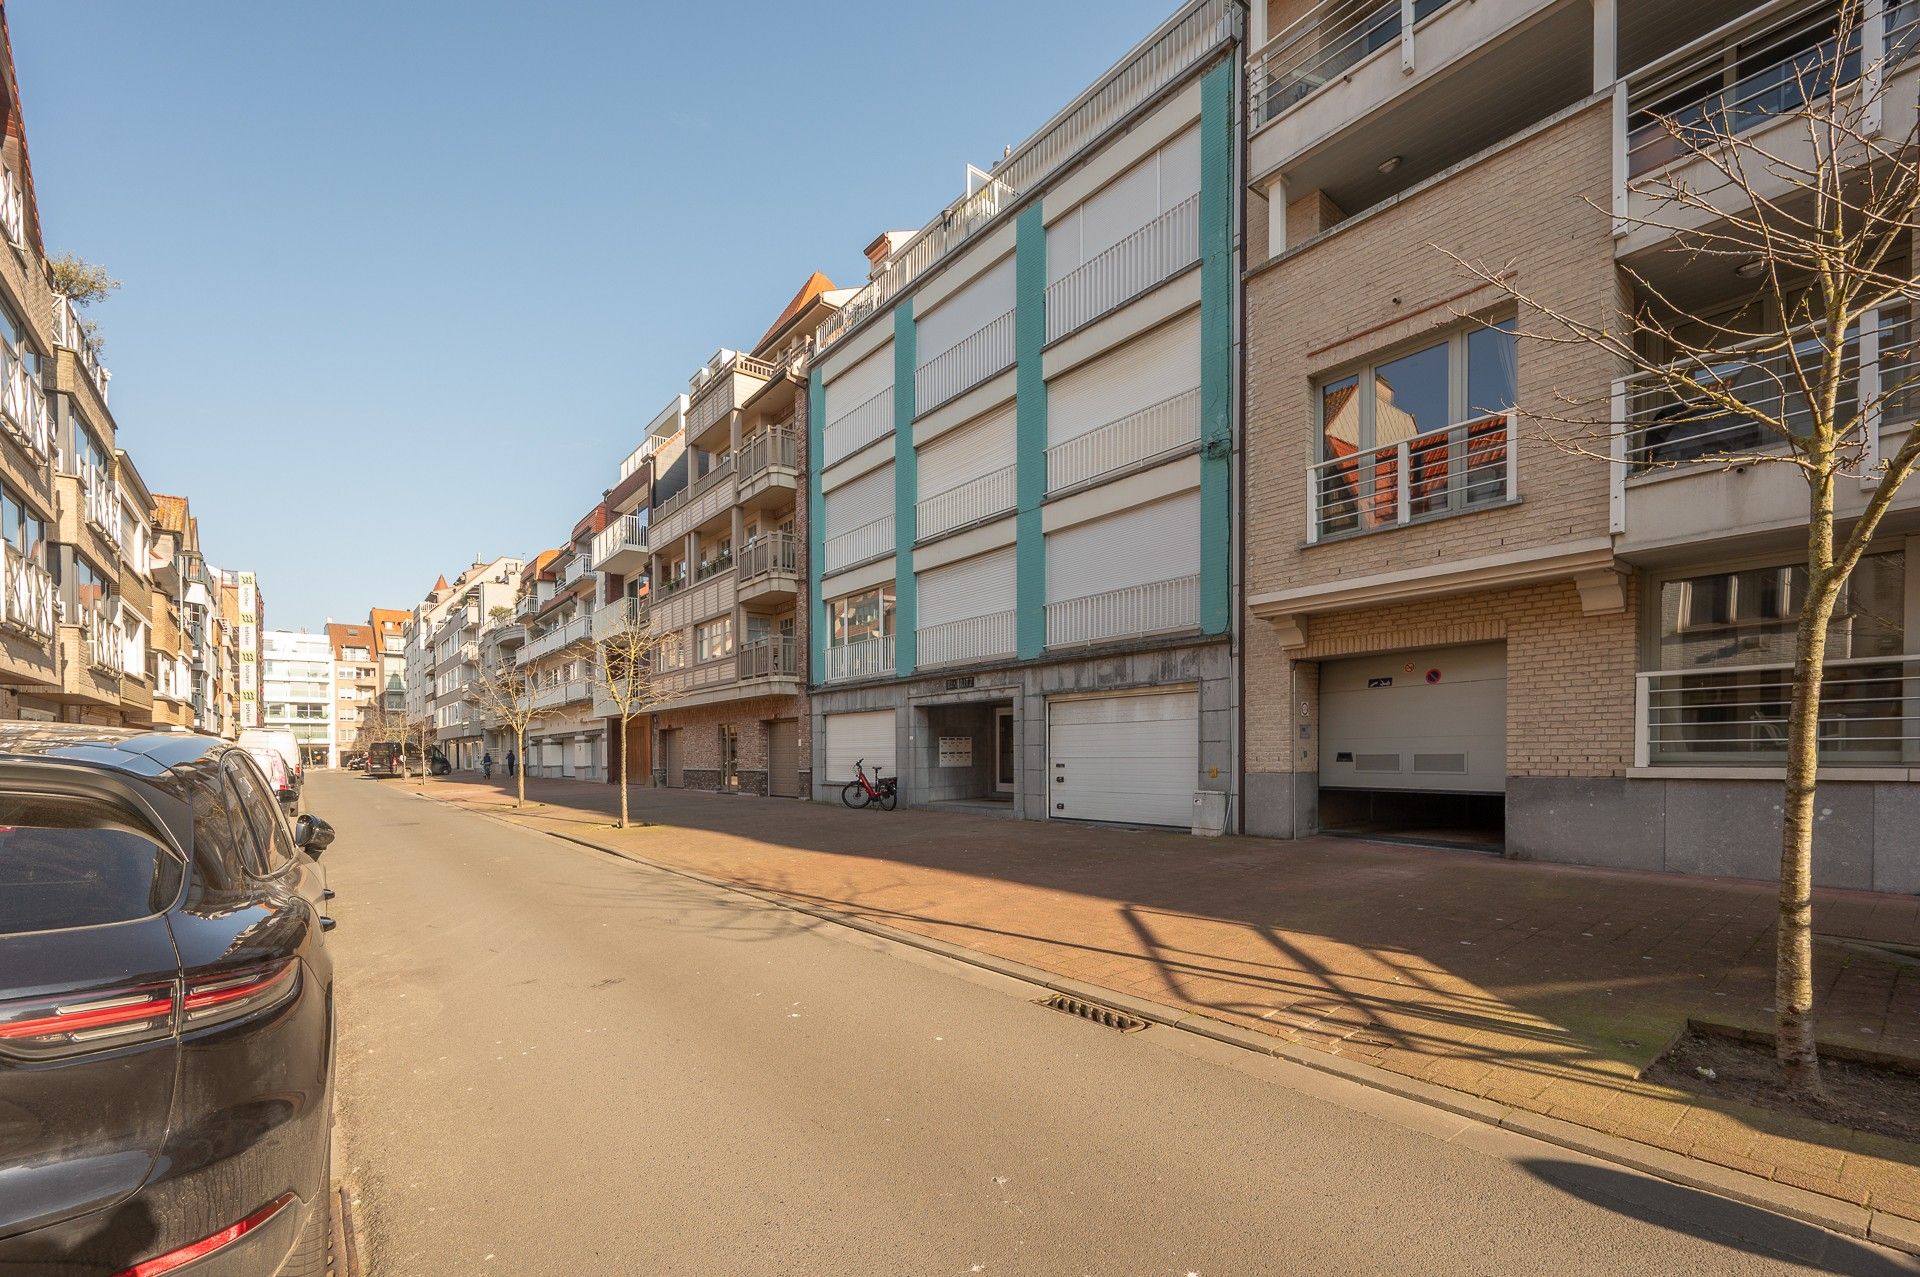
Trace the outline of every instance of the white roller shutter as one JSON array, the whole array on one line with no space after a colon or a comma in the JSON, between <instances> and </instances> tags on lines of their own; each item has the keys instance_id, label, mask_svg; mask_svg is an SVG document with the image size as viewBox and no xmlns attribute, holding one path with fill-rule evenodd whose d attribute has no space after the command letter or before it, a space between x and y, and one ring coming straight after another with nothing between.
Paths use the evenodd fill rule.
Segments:
<instances>
[{"instance_id":1,"label":"white roller shutter","mask_svg":"<svg viewBox=\"0 0 1920 1277\"><path fill-rule=\"evenodd\" d=\"M916 576L918 623L922 628L1009 611L1016 607L1016 551L1013 545L982 555L932 569Z\"/></svg>"},{"instance_id":2,"label":"white roller shutter","mask_svg":"<svg viewBox=\"0 0 1920 1277\"><path fill-rule=\"evenodd\" d=\"M917 364L922 367L1015 307L1015 258L1010 254L953 294L924 316L916 318L915 334Z\"/></svg>"},{"instance_id":3,"label":"white roller shutter","mask_svg":"<svg viewBox=\"0 0 1920 1277\"><path fill-rule=\"evenodd\" d=\"M890 339L876 350L826 382L827 422L829 426L894 384L894 350Z\"/></svg>"},{"instance_id":4,"label":"white roller shutter","mask_svg":"<svg viewBox=\"0 0 1920 1277\"><path fill-rule=\"evenodd\" d=\"M943 435L919 450L917 463L919 494L922 499L942 493L1015 464L1017 459L1016 412L1012 404L979 421Z\"/></svg>"},{"instance_id":5,"label":"white roller shutter","mask_svg":"<svg viewBox=\"0 0 1920 1277\"><path fill-rule=\"evenodd\" d=\"M1050 446L1079 436L1200 386L1200 316L1196 310L1109 354L1049 382L1047 396L1048 442Z\"/></svg>"},{"instance_id":6,"label":"white roller shutter","mask_svg":"<svg viewBox=\"0 0 1920 1277\"><path fill-rule=\"evenodd\" d=\"M1053 603L1143 584L1171 580L1200 572L1200 506L1198 490L1190 491L1052 533L1046 536L1047 602Z\"/></svg>"},{"instance_id":7,"label":"white roller shutter","mask_svg":"<svg viewBox=\"0 0 1920 1277\"><path fill-rule=\"evenodd\" d=\"M1178 692L1050 701L1048 707L1047 805L1050 818L1089 820L1190 827L1200 761L1197 693Z\"/></svg>"},{"instance_id":8,"label":"white roller shutter","mask_svg":"<svg viewBox=\"0 0 1920 1277\"><path fill-rule=\"evenodd\" d=\"M826 715L826 775L821 779L830 784L841 784L854 779L856 762L864 758L867 776L872 780L877 770L895 777L895 712L891 709Z\"/></svg>"},{"instance_id":9,"label":"white roller shutter","mask_svg":"<svg viewBox=\"0 0 1920 1277\"><path fill-rule=\"evenodd\" d=\"M1320 783L1323 787L1441 792L1502 793L1506 782L1506 665L1504 644L1495 643L1398 652L1322 662L1319 677L1321 716Z\"/></svg>"},{"instance_id":10,"label":"white roller shutter","mask_svg":"<svg viewBox=\"0 0 1920 1277\"><path fill-rule=\"evenodd\" d=\"M895 504L895 469L891 462L825 493L825 539L830 539L864 526L893 513Z\"/></svg>"},{"instance_id":11,"label":"white roller shutter","mask_svg":"<svg viewBox=\"0 0 1920 1277\"><path fill-rule=\"evenodd\" d=\"M1051 225L1047 233L1047 280L1053 283L1155 219L1159 215L1199 192L1199 130L1197 124L1128 170Z\"/></svg>"}]
</instances>

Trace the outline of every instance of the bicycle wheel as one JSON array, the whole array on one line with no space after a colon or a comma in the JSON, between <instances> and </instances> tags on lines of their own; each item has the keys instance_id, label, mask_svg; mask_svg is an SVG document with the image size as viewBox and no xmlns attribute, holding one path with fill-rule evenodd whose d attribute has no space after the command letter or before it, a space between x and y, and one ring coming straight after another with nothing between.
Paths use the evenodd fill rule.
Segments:
<instances>
[{"instance_id":1,"label":"bicycle wheel","mask_svg":"<svg viewBox=\"0 0 1920 1277\"><path fill-rule=\"evenodd\" d=\"M897 804L897 787L890 785L883 790L879 800L880 807L884 810L890 811L894 810Z\"/></svg>"},{"instance_id":2,"label":"bicycle wheel","mask_svg":"<svg viewBox=\"0 0 1920 1277\"><path fill-rule=\"evenodd\" d=\"M862 809L869 803L869 795L865 787L858 780L849 782L843 787L842 796L843 804L852 809Z\"/></svg>"}]
</instances>

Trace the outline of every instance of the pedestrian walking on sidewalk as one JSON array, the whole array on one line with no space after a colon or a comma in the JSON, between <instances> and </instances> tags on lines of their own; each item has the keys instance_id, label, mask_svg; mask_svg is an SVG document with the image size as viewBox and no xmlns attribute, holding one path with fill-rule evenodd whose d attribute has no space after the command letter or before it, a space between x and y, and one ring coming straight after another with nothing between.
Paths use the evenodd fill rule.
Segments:
<instances>
[{"instance_id":1,"label":"pedestrian walking on sidewalk","mask_svg":"<svg viewBox=\"0 0 1920 1277\"><path fill-rule=\"evenodd\" d=\"M506 771L509 778L515 776L516 772L516 756L513 749L510 745L505 756Z\"/></svg>"},{"instance_id":2,"label":"pedestrian walking on sidewalk","mask_svg":"<svg viewBox=\"0 0 1920 1277\"><path fill-rule=\"evenodd\" d=\"M494 761L490 751L483 754L482 765L484 778L490 779L491 777Z\"/></svg>"}]
</instances>

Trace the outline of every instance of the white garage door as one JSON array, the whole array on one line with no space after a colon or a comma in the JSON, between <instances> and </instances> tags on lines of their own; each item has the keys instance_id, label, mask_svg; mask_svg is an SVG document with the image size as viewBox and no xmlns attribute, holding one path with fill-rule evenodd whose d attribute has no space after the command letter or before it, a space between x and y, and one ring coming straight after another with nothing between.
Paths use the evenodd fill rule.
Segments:
<instances>
[{"instance_id":1,"label":"white garage door","mask_svg":"<svg viewBox=\"0 0 1920 1277\"><path fill-rule=\"evenodd\" d=\"M895 712L891 710L826 715L826 773L822 780L827 783L841 784L854 778L856 762L864 758L868 779L874 778L877 768L886 775L895 777Z\"/></svg>"},{"instance_id":2,"label":"white garage door","mask_svg":"<svg viewBox=\"0 0 1920 1277\"><path fill-rule=\"evenodd\" d=\"M1320 784L1324 787L1482 793L1503 793L1506 779L1505 732L1506 676L1504 644L1496 643L1412 651L1323 662L1320 673L1321 725Z\"/></svg>"},{"instance_id":3,"label":"white garage door","mask_svg":"<svg viewBox=\"0 0 1920 1277\"><path fill-rule=\"evenodd\" d=\"M1197 693L1180 692L1049 701L1048 709L1048 808L1050 817L1187 827L1192 823L1192 795L1197 786L1199 743Z\"/></svg>"}]
</instances>

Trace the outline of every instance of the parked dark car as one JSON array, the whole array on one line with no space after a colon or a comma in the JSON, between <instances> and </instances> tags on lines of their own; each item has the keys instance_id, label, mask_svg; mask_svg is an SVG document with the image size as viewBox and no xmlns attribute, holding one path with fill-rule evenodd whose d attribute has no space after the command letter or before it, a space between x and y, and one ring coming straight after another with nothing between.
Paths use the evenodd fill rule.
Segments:
<instances>
[{"instance_id":1,"label":"parked dark car","mask_svg":"<svg viewBox=\"0 0 1920 1277\"><path fill-rule=\"evenodd\" d=\"M335 1030L324 882L315 859L334 837L326 823L306 815L291 827L248 753L212 737L33 723L0 723L0 1277L145 1277L179 1270L200 1277L320 1277L326 1265Z\"/></svg>"},{"instance_id":2,"label":"parked dark car","mask_svg":"<svg viewBox=\"0 0 1920 1277\"><path fill-rule=\"evenodd\" d=\"M405 775L425 775L428 769L422 765L422 753L419 745L408 741L404 748L399 742L385 741L372 744L366 754L365 770L371 778L391 778L403 775L402 762L404 753ZM449 775L452 769L450 762L441 749L435 744L428 755L432 775Z\"/></svg>"}]
</instances>

